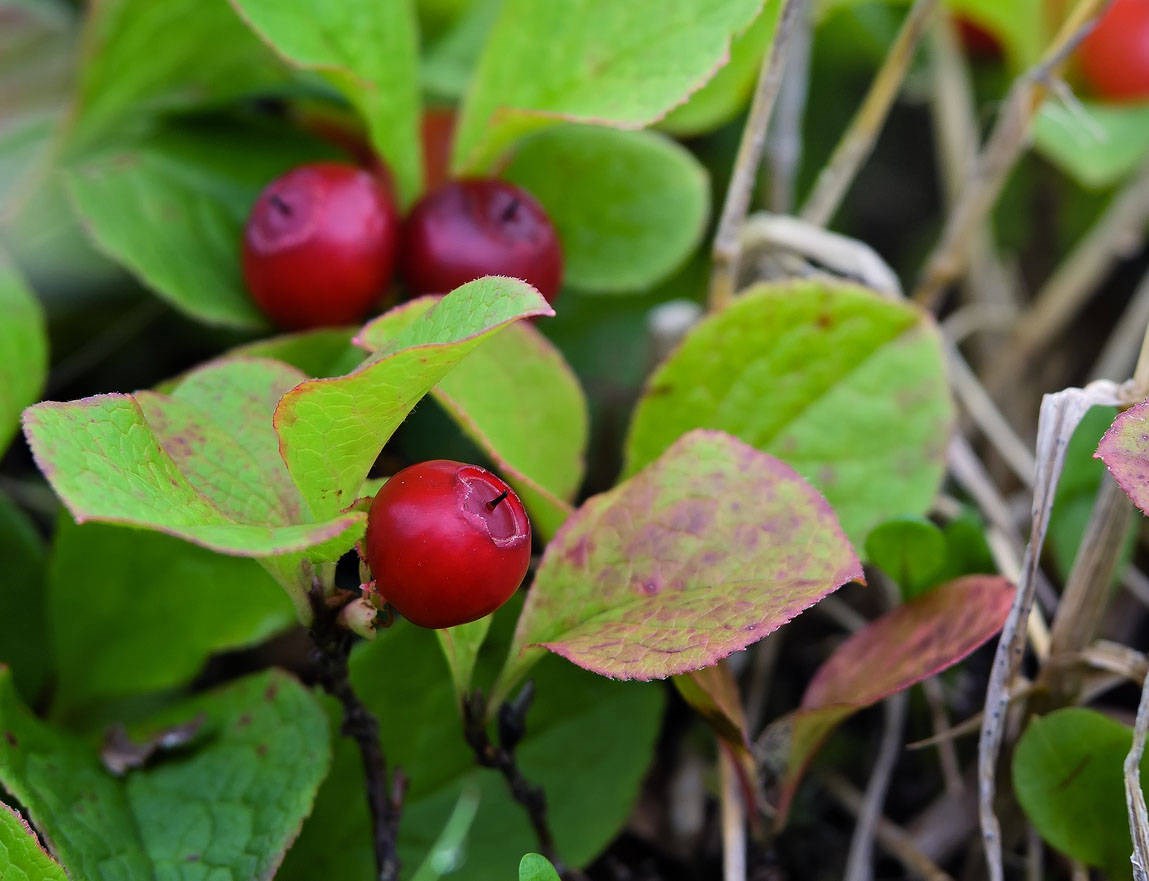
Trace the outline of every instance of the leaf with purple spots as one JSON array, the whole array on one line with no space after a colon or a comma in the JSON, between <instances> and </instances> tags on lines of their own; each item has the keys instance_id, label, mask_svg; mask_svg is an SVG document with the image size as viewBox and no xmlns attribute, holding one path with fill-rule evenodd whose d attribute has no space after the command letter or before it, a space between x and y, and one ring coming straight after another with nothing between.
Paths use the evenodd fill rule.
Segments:
<instances>
[{"instance_id":1,"label":"leaf with purple spots","mask_svg":"<svg viewBox=\"0 0 1149 881\"><path fill-rule=\"evenodd\" d=\"M1149 514L1149 401L1145 401L1119 414L1101 440L1094 457L1102 460L1120 487L1143 513Z\"/></svg>"},{"instance_id":2,"label":"leaf with purple spots","mask_svg":"<svg viewBox=\"0 0 1149 881\"><path fill-rule=\"evenodd\" d=\"M275 361L244 358L215 361L186 376L170 395L148 392L94 396L70 403L42 402L24 412L24 430L38 465L77 522L94 521L122 524L162 531L225 554L260 557L297 552L338 537L363 520L363 514L335 512L326 518L312 518L280 455L271 417L278 398L306 378L296 370Z\"/></svg>"},{"instance_id":3,"label":"leaf with purple spots","mask_svg":"<svg viewBox=\"0 0 1149 881\"><path fill-rule=\"evenodd\" d=\"M612 678L649 680L704 668L762 638L843 584L863 577L860 564L827 502L789 466L720 432L695 430L679 440L651 466L614 489L591 499L570 518L548 547L520 619L508 661L496 690L506 694L546 648L589 670Z\"/></svg>"},{"instance_id":4,"label":"leaf with purple spots","mask_svg":"<svg viewBox=\"0 0 1149 881\"><path fill-rule=\"evenodd\" d=\"M789 464L827 497L851 540L860 545L872 528L893 517L923 514L931 507L943 477L953 414L940 336L930 315L913 305L892 301L856 285L816 281L762 284L740 295L729 307L701 321L650 379L634 415L626 445L627 474L646 466L687 430L705 428L725 431Z\"/></svg>"},{"instance_id":5,"label":"leaf with purple spots","mask_svg":"<svg viewBox=\"0 0 1149 881\"><path fill-rule=\"evenodd\" d=\"M963 577L936 588L891 611L850 636L819 669L806 689L799 710L771 724L772 734L766 740L784 744L784 768L780 787L779 822L784 821L798 784L811 759L834 728L847 717L936 674L965 658L1001 630L1014 599L1015 587L1002 576L976 575Z\"/></svg>"}]
</instances>

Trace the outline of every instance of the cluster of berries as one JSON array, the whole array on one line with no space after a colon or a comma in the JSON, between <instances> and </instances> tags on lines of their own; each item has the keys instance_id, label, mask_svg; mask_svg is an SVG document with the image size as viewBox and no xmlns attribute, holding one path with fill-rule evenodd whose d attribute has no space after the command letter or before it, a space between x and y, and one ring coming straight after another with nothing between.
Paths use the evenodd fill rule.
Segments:
<instances>
[{"instance_id":1,"label":"cluster of berries","mask_svg":"<svg viewBox=\"0 0 1149 881\"><path fill-rule=\"evenodd\" d=\"M243 274L256 305L280 328L294 330L362 322L386 292L398 267L410 295L444 294L469 281L487 275L512 276L534 285L549 302L557 295L562 279L562 253L556 230L540 204L522 188L495 178L451 179L424 195L402 223L386 172L335 162L301 165L270 183L257 198L246 226L243 242Z\"/></svg>"}]
</instances>

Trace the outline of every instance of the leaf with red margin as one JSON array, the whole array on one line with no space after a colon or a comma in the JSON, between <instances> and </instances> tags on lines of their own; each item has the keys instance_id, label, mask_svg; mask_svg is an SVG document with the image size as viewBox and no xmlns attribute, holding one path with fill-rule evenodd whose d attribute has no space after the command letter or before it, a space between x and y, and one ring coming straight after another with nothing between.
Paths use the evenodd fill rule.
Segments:
<instances>
[{"instance_id":1,"label":"leaf with red margin","mask_svg":"<svg viewBox=\"0 0 1149 881\"><path fill-rule=\"evenodd\" d=\"M772 724L773 740L788 741L786 764L780 786L779 823L784 822L799 782L810 760L834 728L848 716L924 680L961 661L1001 630L1013 602L1015 587L1002 576L974 575L951 581L883 615L848 638L819 669L807 687L799 709Z\"/></svg>"},{"instance_id":2,"label":"leaf with red margin","mask_svg":"<svg viewBox=\"0 0 1149 881\"><path fill-rule=\"evenodd\" d=\"M519 280L503 277L484 277L459 287L420 314L408 314L399 331L363 365L348 375L304 382L287 393L278 404L274 417L282 455L299 489L317 517L332 516L354 502L358 491L383 446L421 398L482 343L518 319L555 314L536 289ZM361 333L365 340L372 339L372 324ZM387 315L377 321L388 322Z\"/></svg>"},{"instance_id":3,"label":"leaf with red margin","mask_svg":"<svg viewBox=\"0 0 1149 881\"><path fill-rule=\"evenodd\" d=\"M1102 438L1094 455L1103 461L1117 483L1138 508L1145 514L1149 514L1149 400L1136 405L1118 415L1109 429Z\"/></svg>"},{"instance_id":4,"label":"leaf with red margin","mask_svg":"<svg viewBox=\"0 0 1149 881\"><path fill-rule=\"evenodd\" d=\"M12 881L67 881L67 877L61 867L41 846L35 832L19 813L0 801L0 867L4 867L6 873L3 877Z\"/></svg>"},{"instance_id":5,"label":"leaf with red margin","mask_svg":"<svg viewBox=\"0 0 1149 881\"><path fill-rule=\"evenodd\" d=\"M649 467L612 490L589 500L570 518L548 546L520 620L497 691L511 688L546 648L591 671L614 678L650 680L700 669L764 637L845 583L862 577L861 565L827 502L788 465L721 432L698 430L686 434Z\"/></svg>"}]
</instances>

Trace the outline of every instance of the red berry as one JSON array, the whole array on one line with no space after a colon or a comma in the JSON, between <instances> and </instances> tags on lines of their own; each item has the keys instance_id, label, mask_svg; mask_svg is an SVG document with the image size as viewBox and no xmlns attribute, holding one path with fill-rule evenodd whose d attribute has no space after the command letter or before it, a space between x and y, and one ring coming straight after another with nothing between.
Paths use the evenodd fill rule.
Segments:
<instances>
[{"instance_id":1,"label":"red berry","mask_svg":"<svg viewBox=\"0 0 1149 881\"><path fill-rule=\"evenodd\" d=\"M378 591L399 613L417 625L432 628L446 628L476 620L496 610L515 592L527 572L531 550L531 526L522 503L512 489L495 475L478 466L447 460L432 460L407 467L391 477L374 498L369 511L365 542L366 556Z\"/></svg>"},{"instance_id":2,"label":"red berry","mask_svg":"<svg viewBox=\"0 0 1149 881\"><path fill-rule=\"evenodd\" d=\"M395 267L400 219L387 187L375 176L354 166L336 163L318 163L297 167L268 185L256 201L244 231L243 268L246 284L255 302L280 328L291 329L358 323L366 316L389 284Z\"/></svg>"},{"instance_id":3,"label":"red berry","mask_svg":"<svg viewBox=\"0 0 1149 881\"><path fill-rule=\"evenodd\" d=\"M528 192L506 181L493 179L465 179L451 181L421 198L404 225L402 269L408 284L416 294L444 294L465 283L486 275L512 276L533 284L548 301L553 301L562 283L562 253L556 230L541 206Z\"/></svg>"},{"instance_id":4,"label":"red berry","mask_svg":"<svg viewBox=\"0 0 1149 881\"><path fill-rule=\"evenodd\" d=\"M1083 75L1100 97L1115 101L1132 101L1149 99L1149 0L1116 0L1082 43L1078 54Z\"/></svg>"},{"instance_id":5,"label":"red berry","mask_svg":"<svg viewBox=\"0 0 1149 881\"><path fill-rule=\"evenodd\" d=\"M960 15L956 22L960 39L965 50L971 58L981 60L996 60L1001 58L1003 54L1002 44L995 34L974 20Z\"/></svg>"}]
</instances>

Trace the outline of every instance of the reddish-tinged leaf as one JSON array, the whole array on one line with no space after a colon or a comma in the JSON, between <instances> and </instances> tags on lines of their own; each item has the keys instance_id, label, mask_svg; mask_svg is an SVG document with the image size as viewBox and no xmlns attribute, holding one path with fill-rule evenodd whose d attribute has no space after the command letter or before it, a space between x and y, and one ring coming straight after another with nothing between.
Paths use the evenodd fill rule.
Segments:
<instances>
[{"instance_id":1,"label":"reddish-tinged leaf","mask_svg":"<svg viewBox=\"0 0 1149 881\"><path fill-rule=\"evenodd\" d=\"M1002 576L977 575L964 577L939 587L886 614L849 637L820 668L808 686L799 710L770 726L789 744L779 807L779 821L783 821L799 781L810 759L836 725L848 716L928 678L957 663L1000 631L1012 605L1015 588Z\"/></svg>"},{"instance_id":2,"label":"reddish-tinged leaf","mask_svg":"<svg viewBox=\"0 0 1149 881\"><path fill-rule=\"evenodd\" d=\"M685 435L646 469L609 492L593 498L571 517L550 543L523 612L500 687L509 689L536 659L544 647L591 671L624 680L660 678L702 668L762 638L843 584L862 577L861 566L827 502L788 465L721 432L698 430Z\"/></svg>"},{"instance_id":3,"label":"reddish-tinged leaf","mask_svg":"<svg viewBox=\"0 0 1149 881\"><path fill-rule=\"evenodd\" d=\"M745 719L737 683L726 664L720 663L715 665L674 677L673 682L685 701L705 719L717 736L736 745L747 746L748 739L745 729Z\"/></svg>"},{"instance_id":4,"label":"reddish-tinged leaf","mask_svg":"<svg viewBox=\"0 0 1149 881\"><path fill-rule=\"evenodd\" d=\"M1103 461L1120 487L1143 513L1149 514L1149 401L1145 401L1119 414L1100 442L1095 457Z\"/></svg>"}]
</instances>

